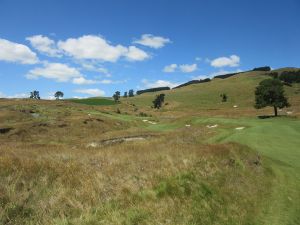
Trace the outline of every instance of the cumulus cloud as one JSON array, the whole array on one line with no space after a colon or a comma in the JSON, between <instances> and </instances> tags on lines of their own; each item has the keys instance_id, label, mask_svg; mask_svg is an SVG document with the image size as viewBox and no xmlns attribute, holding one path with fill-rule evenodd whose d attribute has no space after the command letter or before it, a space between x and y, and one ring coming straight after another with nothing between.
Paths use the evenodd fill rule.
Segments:
<instances>
[{"instance_id":1,"label":"cumulus cloud","mask_svg":"<svg viewBox=\"0 0 300 225\"><path fill-rule=\"evenodd\" d=\"M196 71L198 69L197 64L185 64L179 65L175 64L171 64L166 66L165 66L163 70L163 72L170 73L175 72L179 70L184 73L190 73Z\"/></svg>"},{"instance_id":2,"label":"cumulus cloud","mask_svg":"<svg viewBox=\"0 0 300 225\"><path fill-rule=\"evenodd\" d=\"M178 66L176 65L178 64L171 64L166 66L165 66L163 70L163 72L170 73L175 72Z\"/></svg>"},{"instance_id":3,"label":"cumulus cloud","mask_svg":"<svg viewBox=\"0 0 300 225\"><path fill-rule=\"evenodd\" d=\"M24 64L35 64L39 61L36 55L36 53L32 52L28 47L22 44L15 43L4 39L0 39L0 61L14 62Z\"/></svg>"},{"instance_id":4,"label":"cumulus cloud","mask_svg":"<svg viewBox=\"0 0 300 225\"><path fill-rule=\"evenodd\" d=\"M142 82L144 87L147 88L165 87L167 87L165 86L172 88L179 85L179 83L177 83L170 81L164 80L150 81L146 79L143 79Z\"/></svg>"},{"instance_id":5,"label":"cumulus cloud","mask_svg":"<svg viewBox=\"0 0 300 225\"><path fill-rule=\"evenodd\" d=\"M142 61L150 57L146 52L134 46L130 46L128 49L128 51L125 56L126 56L126 58L130 61Z\"/></svg>"},{"instance_id":6,"label":"cumulus cloud","mask_svg":"<svg viewBox=\"0 0 300 225\"><path fill-rule=\"evenodd\" d=\"M99 89L79 89L75 90L76 93L87 94L93 96L104 96L105 94L105 92L103 90Z\"/></svg>"},{"instance_id":7,"label":"cumulus cloud","mask_svg":"<svg viewBox=\"0 0 300 225\"><path fill-rule=\"evenodd\" d=\"M91 35L87 35L77 38L70 38L65 41L58 41L58 47L66 54L76 58L77 59L92 59L104 61L109 62L115 62L123 57L131 61L140 61L150 57L148 54L142 50L134 46L127 47L120 45L113 45L111 44L103 38L99 36Z\"/></svg>"},{"instance_id":8,"label":"cumulus cloud","mask_svg":"<svg viewBox=\"0 0 300 225\"><path fill-rule=\"evenodd\" d=\"M41 53L45 54L52 57L60 57L62 56L60 50L58 50L56 45L54 41L45 36L41 35L35 35L33 36L25 38L30 42L31 46L37 50Z\"/></svg>"},{"instance_id":9,"label":"cumulus cloud","mask_svg":"<svg viewBox=\"0 0 300 225\"><path fill-rule=\"evenodd\" d=\"M29 79L37 79L40 77L48 78L49 79L53 79L58 82L67 82L75 78L79 78L83 76L76 68L70 67L68 65L59 63L47 63L42 67L35 68L31 70L30 70L26 76Z\"/></svg>"},{"instance_id":10,"label":"cumulus cloud","mask_svg":"<svg viewBox=\"0 0 300 225\"><path fill-rule=\"evenodd\" d=\"M180 65L180 70L184 73L189 73L193 72L197 70L197 64L190 64L192 65L186 64L182 64L184 65Z\"/></svg>"},{"instance_id":11,"label":"cumulus cloud","mask_svg":"<svg viewBox=\"0 0 300 225\"><path fill-rule=\"evenodd\" d=\"M170 39L158 36L155 36L151 34L143 34L140 39L133 42L134 43L142 45L153 48L157 49L160 48L164 47L166 44L171 42Z\"/></svg>"},{"instance_id":12,"label":"cumulus cloud","mask_svg":"<svg viewBox=\"0 0 300 225\"><path fill-rule=\"evenodd\" d=\"M111 77L111 75L109 71L105 68L101 67L98 67L92 64L88 63L83 63L81 64L83 69L90 71L102 73L107 77Z\"/></svg>"},{"instance_id":13,"label":"cumulus cloud","mask_svg":"<svg viewBox=\"0 0 300 225\"><path fill-rule=\"evenodd\" d=\"M26 74L26 78L31 79L37 79L40 77L56 80L54 81L59 82L72 82L73 84L82 85L101 83L108 84L107 80L96 80L86 79L83 74L81 74L79 70L77 68L71 67L65 64L59 63L45 63L44 67L41 67L35 68L31 70Z\"/></svg>"},{"instance_id":14,"label":"cumulus cloud","mask_svg":"<svg viewBox=\"0 0 300 225\"><path fill-rule=\"evenodd\" d=\"M98 82L95 80L91 80L87 79L82 76L83 77L79 77L73 78L72 83L80 85L89 84L94 84Z\"/></svg>"},{"instance_id":15,"label":"cumulus cloud","mask_svg":"<svg viewBox=\"0 0 300 225\"><path fill-rule=\"evenodd\" d=\"M211 66L216 67L235 67L239 66L240 61L240 57L236 55L232 55L229 57L220 57L215 59L210 62L211 64Z\"/></svg>"}]
</instances>

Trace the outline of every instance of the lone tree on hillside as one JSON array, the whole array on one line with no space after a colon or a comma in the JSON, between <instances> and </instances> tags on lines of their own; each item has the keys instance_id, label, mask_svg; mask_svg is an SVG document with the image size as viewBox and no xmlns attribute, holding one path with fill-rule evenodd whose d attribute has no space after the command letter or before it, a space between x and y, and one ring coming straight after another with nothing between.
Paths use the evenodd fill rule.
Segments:
<instances>
[{"instance_id":1,"label":"lone tree on hillside","mask_svg":"<svg viewBox=\"0 0 300 225\"><path fill-rule=\"evenodd\" d=\"M115 102L118 102L120 98L120 92L118 91L117 90L113 96Z\"/></svg>"},{"instance_id":2,"label":"lone tree on hillside","mask_svg":"<svg viewBox=\"0 0 300 225\"><path fill-rule=\"evenodd\" d=\"M39 93L40 92L35 90L31 92L30 93L30 98L33 99L40 99Z\"/></svg>"},{"instance_id":3,"label":"lone tree on hillside","mask_svg":"<svg viewBox=\"0 0 300 225\"><path fill-rule=\"evenodd\" d=\"M255 108L259 109L268 106L270 106L274 108L274 113L276 117L278 114L277 109L280 108L288 107L291 105L288 103L288 99L285 96L284 90L282 82L278 79L266 79L259 83L259 86L256 87L255 94Z\"/></svg>"},{"instance_id":4,"label":"lone tree on hillside","mask_svg":"<svg viewBox=\"0 0 300 225\"><path fill-rule=\"evenodd\" d=\"M63 98L64 94L63 92L59 91L58 91L54 94L54 98L55 96L56 100L60 100L58 99Z\"/></svg>"},{"instance_id":5,"label":"lone tree on hillside","mask_svg":"<svg viewBox=\"0 0 300 225\"><path fill-rule=\"evenodd\" d=\"M160 94L158 95L157 95L153 102L153 107L158 109L162 107L163 101L164 103L165 94Z\"/></svg>"},{"instance_id":6,"label":"lone tree on hillside","mask_svg":"<svg viewBox=\"0 0 300 225\"><path fill-rule=\"evenodd\" d=\"M129 93L129 97L133 97L134 95L134 90L132 89L130 89L128 95Z\"/></svg>"},{"instance_id":7,"label":"lone tree on hillside","mask_svg":"<svg viewBox=\"0 0 300 225\"><path fill-rule=\"evenodd\" d=\"M228 97L226 97L228 96L224 93L219 96L222 98L222 102L227 102Z\"/></svg>"},{"instance_id":8,"label":"lone tree on hillside","mask_svg":"<svg viewBox=\"0 0 300 225\"><path fill-rule=\"evenodd\" d=\"M122 97L127 98L128 96L127 92L124 92L124 96Z\"/></svg>"}]
</instances>

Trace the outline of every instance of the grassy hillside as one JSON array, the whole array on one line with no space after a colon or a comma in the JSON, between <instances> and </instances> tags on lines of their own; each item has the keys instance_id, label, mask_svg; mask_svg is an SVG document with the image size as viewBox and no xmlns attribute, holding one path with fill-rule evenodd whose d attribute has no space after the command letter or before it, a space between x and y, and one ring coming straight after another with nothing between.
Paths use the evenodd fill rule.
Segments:
<instances>
[{"instance_id":1,"label":"grassy hillside","mask_svg":"<svg viewBox=\"0 0 300 225\"><path fill-rule=\"evenodd\" d=\"M280 111L282 117L261 119L256 116L272 114L272 109L254 110L253 103L255 86L262 80L269 77L259 72L252 72L224 79L215 79L211 82L193 85L165 92L167 105L159 110L151 109L151 102L157 93L145 94L131 98L122 99L120 104L110 104L108 99L89 99L65 101L39 101L30 99L0 100L0 224L11 225L17 224L76 225L141 225L166 224L179 225L218 224L238 225L242 224L285 225L297 225L300 219L300 168L298 163L300 159L299 86L286 87L286 92L292 104L291 108ZM229 98L227 103L221 103L220 93L226 93Z\"/></svg>"},{"instance_id":2,"label":"grassy hillside","mask_svg":"<svg viewBox=\"0 0 300 225\"><path fill-rule=\"evenodd\" d=\"M149 109L155 96L159 93L165 93L166 97L165 102L169 103L168 104L163 111L174 111L195 112L200 111L206 114L208 112L211 114L227 113L238 114L242 110L241 114L246 115L258 113L253 107L254 103L254 91L259 82L270 77L266 75L266 72L259 72L255 71L240 74L226 79L214 79L210 82L192 85L173 90L153 93L147 93L124 100L134 104L139 107ZM291 110L296 109L299 111L300 100L299 102L300 84L296 84L292 87L285 86L286 91L290 99L292 106ZM228 101L224 103L221 100L220 94L226 93L228 97ZM234 105L238 106L238 110L233 110ZM271 110L261 110L267 113Z\"/></svg>"}]
</instances>

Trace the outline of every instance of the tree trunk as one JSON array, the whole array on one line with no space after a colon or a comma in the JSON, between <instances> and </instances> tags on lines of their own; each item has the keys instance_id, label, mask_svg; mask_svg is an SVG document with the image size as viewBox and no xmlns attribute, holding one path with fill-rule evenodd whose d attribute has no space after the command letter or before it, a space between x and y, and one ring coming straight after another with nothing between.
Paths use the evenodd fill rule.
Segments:
<instances>
[{"instance_id":1,"label":"tree trunk","mask_svg":"<svg viewBox=\"0 0 300 225\"><path fill-rule=\"evenodd\" d=\"M278 115L277 108L278 107L274 106L274 109L275 117L279 116Z\"/></svg>"}]
</instances>

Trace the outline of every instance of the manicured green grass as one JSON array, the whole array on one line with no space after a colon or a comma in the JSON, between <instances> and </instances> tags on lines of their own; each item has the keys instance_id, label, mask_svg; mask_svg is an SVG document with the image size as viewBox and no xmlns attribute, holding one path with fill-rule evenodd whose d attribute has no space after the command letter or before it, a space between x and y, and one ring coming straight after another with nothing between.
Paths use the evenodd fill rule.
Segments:
<instances>
[{"instance_id":1,"label":"manicured green grass","mask_svg":"<svg viewBox=\"0 0 300 225\"><path fill-rule=\"evenodd\" d=\"M262 224L278 225L283 224L297 224L300 219L300 131L300 121L292 118L282 118L277 118L262 119L250 118L231 119L225 118L200 118L195 120L196 123L200 123L204 125L209 124L218 124L218 128L213 128L218 134L209 140L209 142L237 142L248 146L271 160L264 162L269 164L276 176L276 179L272 187L272 196L266 204L266 210L262 214L260 219ZM236 130L235 128L245 126L244 130Z\"/></svg>"},{"instance_id":2,"label":"manicured green grass","mask_svg":"<svg viewBox=\"0 0 300 225\"><path fill-rule=\"evenodd\" d=\"M107 98L88 98L86 99L70 99L69 101L82 104L91 105L95 105L104 106L113 105L117 104L112 100Z\"/></svg>"}]
</instances>

